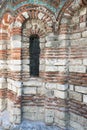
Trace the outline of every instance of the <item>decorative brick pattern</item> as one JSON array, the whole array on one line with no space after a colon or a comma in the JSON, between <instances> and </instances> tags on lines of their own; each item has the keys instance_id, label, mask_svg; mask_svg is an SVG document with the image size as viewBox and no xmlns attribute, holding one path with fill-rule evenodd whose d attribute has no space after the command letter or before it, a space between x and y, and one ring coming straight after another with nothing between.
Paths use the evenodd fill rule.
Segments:
<instances>
[{"instance_id":1,"label":"decorative brick pattern","mask_svg":"<svg viewBox=\"0 0 87 130\"><path fill-rule=\"evenodd\" d=\"M53 124L58 126L64 129L70 129L71 126L73 130L74 129L87 129L87 7L84 5L87 5L86 0L76 0L60 1L54 0L50 1L46 0L41 1L41 0L32 1L20 0L15 0L10 2L10 3L6 1L0 5L1 12L0 13L0 47L0 111L7 109L10 114L10 121L17 124L22 122L20 121L25 118L36 121L39 120L44 122L49 125ZM39 77L30 77L30 68L29 41L29 37L35 34L39 36L40 46L40 59L39 57L40 64Z\"/></svg>"}]
</instances>

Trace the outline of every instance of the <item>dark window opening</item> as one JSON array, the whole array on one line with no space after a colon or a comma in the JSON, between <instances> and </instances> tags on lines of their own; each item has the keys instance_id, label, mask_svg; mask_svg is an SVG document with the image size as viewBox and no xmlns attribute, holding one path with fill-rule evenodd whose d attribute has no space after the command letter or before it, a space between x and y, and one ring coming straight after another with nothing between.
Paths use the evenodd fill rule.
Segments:
<instances>
[{"instance_id":1,"label":"dark window opening","mask_svg":"<svg viewBox=\"0 0 87 130\"><path fill-rule=\"evenodd\" d=\"M29 48L30 58L30 76L38 77L39 75L39 58L40 52L40 48L39 44L40 44L39 40L39 36L37 35L31 35L30 38L30 44Z\"/></svg>"}]
</instances>

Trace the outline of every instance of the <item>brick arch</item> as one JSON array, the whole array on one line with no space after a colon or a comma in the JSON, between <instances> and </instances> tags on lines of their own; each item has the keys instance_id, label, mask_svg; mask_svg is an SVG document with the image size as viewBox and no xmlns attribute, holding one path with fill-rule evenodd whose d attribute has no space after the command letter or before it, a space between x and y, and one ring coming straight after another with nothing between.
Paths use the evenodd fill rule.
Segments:
<instances>
[{"instance_id":1,"label":"brick arch","mask_svg":"<svg viewBox=\"0 0 87 130\"><path fill-rule=\"evenodd\" d=\"M87 1L85 0L80 0L76 1L72 0L67 0L67 2L66 3L62 9L61 13L57 16L57 20L59 24L60 24L64 17L66 21L67 19L69 21L77 10L82 8L83 7L87 6ZM67 24L68 26L68 21Z\"/></svg>"},{"instance_id":2,"label":"brick arch","mask_svg":"<svg viewBox=\"0 0 87 130\"><path fill-rule=\"evenodd\" d=\"M44 30L44 32L40 29L42 28L38 28L37 25L33 31L31 27L30 31L32 35L34 33L35 35L35 32L39 33L39 36L41 36L43 32L43 35L47 35L45 34L53 32L53 26L54 22L51 16L50 16L44 12L42 11L40 11L33 9L30 10L28 12L26 11L20 12L22 13L18 15L15 19L13 24L13 28L11 34L13 34L14 36L15 31L18 35L19 34L21 33L23 24L28 20L32 21L30 20L36 20L37 22L37 20L42 22L44 25L45 32Z\"/></svg>"}]
</instances>

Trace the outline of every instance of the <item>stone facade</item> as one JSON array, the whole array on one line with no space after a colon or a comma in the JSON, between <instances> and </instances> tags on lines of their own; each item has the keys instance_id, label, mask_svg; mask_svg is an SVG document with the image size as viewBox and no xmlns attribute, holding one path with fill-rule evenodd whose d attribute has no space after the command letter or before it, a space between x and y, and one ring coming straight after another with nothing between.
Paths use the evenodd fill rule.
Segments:
<instances>
[{"instance_id":1,"label":"stone facade","mask_svg":"<svg viewBox=\"0 0 87 130\"><path fill-rule=\"evenodd\" d=\"M54 125L58 126L63 129L68 129L72 128L74 130L87 130L87 6L87 0L60 0L62 1L52 0L52 2L45 0L15 0L13 1L10 0L1 2L0 13L0 111L8 110L10 114L10 123L20 124L23 119L27 119L35 121L42 121L49 125ZM29 37L35 34L39 36L40 45L39 72L39 77L30 77L30 70Z\"/></svg>"}]
</instances>

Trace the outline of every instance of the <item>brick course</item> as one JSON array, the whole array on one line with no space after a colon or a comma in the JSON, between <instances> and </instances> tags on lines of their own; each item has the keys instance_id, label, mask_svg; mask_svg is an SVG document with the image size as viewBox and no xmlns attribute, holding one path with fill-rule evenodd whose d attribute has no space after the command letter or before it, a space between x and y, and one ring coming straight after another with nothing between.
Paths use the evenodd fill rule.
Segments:
<instances>
[{"instance_id":1,"label":"brick course","mask_svg":"<svg viewBox=\"0 0 87 130\"><path fill-rule=\"evenodd\" d=\"M21 123L21 120L25 118L27 119L44 121L48 125L52 124L57 125L63 129L68 129L71 127L76 130L81 128L82 130L87 128L87 82L87 7L84 5L87 5L86 0L79 0L77 1L73 0L69 0L64 3L57 1L52 1L48 7L49 2L44 0L44 7L40 1L36 4L27 2L26 0L17 1L15 1L10 5L10 9L8 9L9 5L5 10L5 4L2 4L1 8L0 17L0 111L7 109L10 114L10 121L13 123ZM29 40L29 36L36 34L39 36L40 44L40 72L39 77L30 77L30 65L29 44L30 46ZM8 3L5 1L6 5Z\"/></svg>"}]
</instances>

